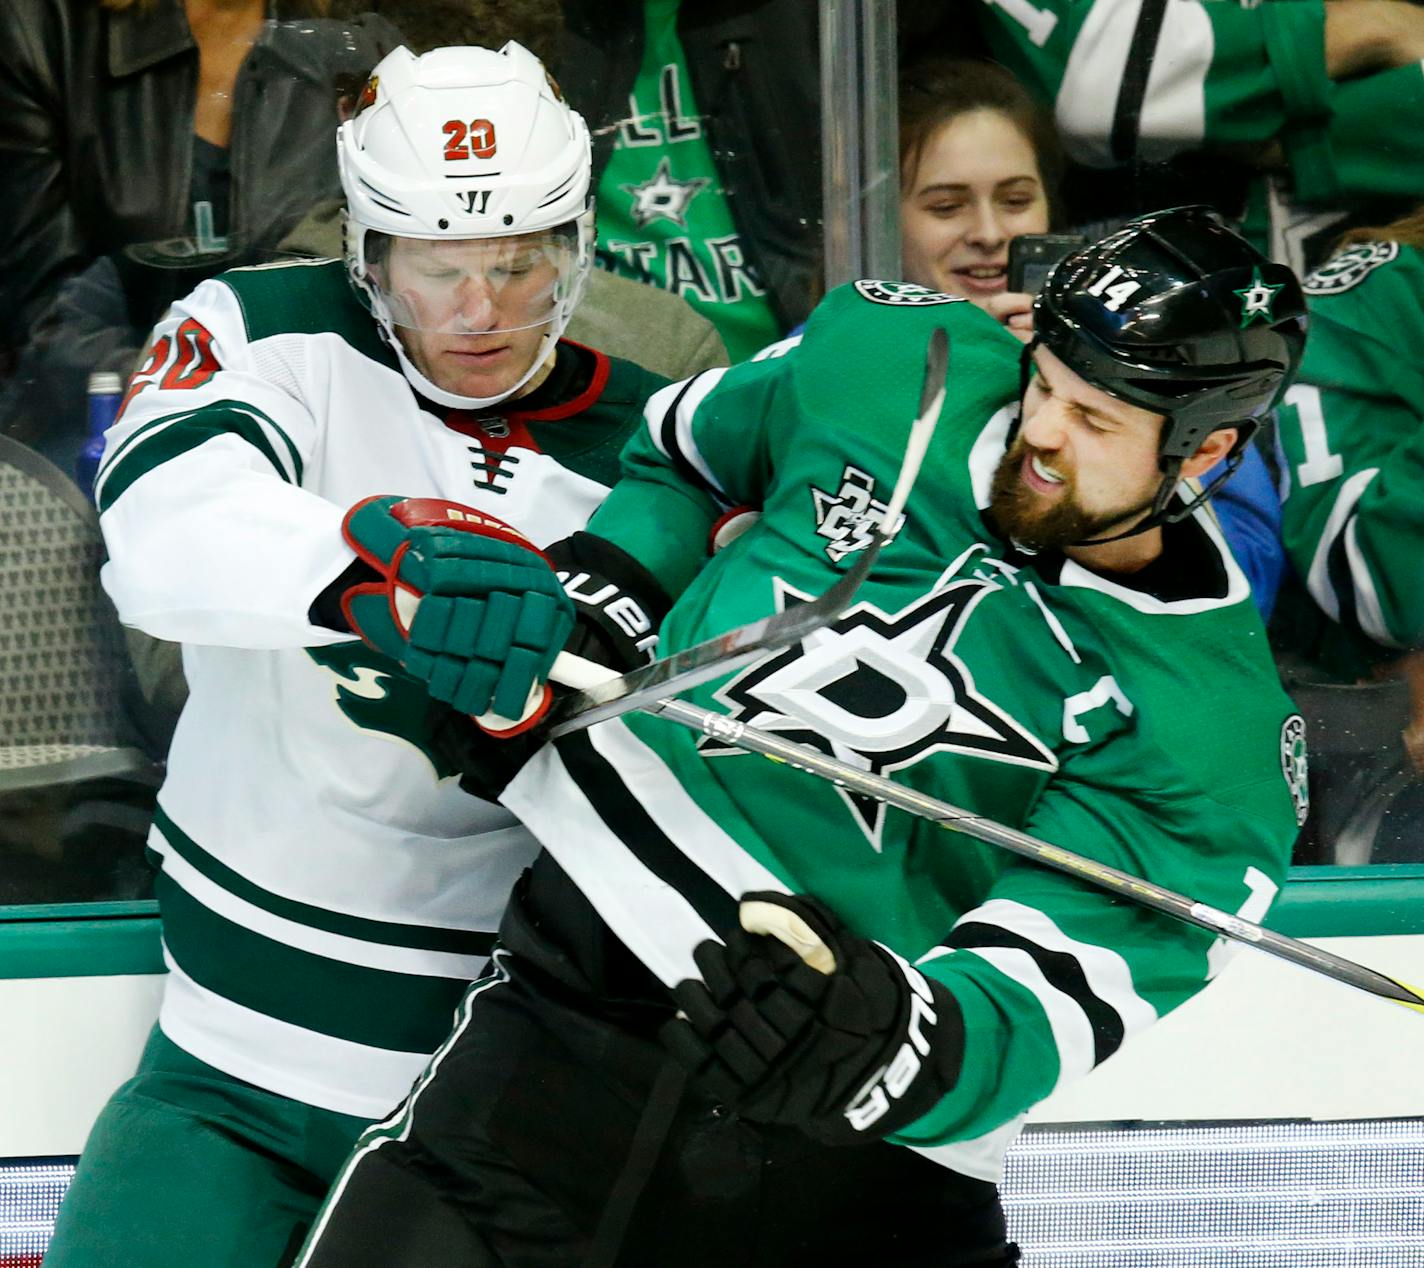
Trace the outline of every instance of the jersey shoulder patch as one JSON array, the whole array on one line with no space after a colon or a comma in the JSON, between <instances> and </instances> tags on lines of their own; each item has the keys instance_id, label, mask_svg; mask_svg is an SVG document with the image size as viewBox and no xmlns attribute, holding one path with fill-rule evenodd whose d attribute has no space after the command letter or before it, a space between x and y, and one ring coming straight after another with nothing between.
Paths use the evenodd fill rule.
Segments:
<instances>
[{"instance_id":1,"label":"jersey shoulder patch","mask_svg":"<svg viewBox=\"0 0 1424 1268\"><path fill-rule=\"evenodd\" d=\"M1298 827L1303 826L1309 813L1308 766L1306 739L1306 723L1299 713L1289 716L1282 725L1280 739L1280 756L1282 773L1292 800Z\"/></svg>"},{"instance_id":2,"label":"jersey shoulder patch","mask_svg":"<svg viewBox=\"0 0 1424 1268\"><path fill-rule=\"evenodd\" d=\"M1356 287L1378 268L1399 257L1400 243L1392 241L1356 243L1339 252L1308 275L1303 282L1303 290L1308 295L1322 296L1343 293Z\"/></svg>"},{"instance_id":3,"label":"jersey shoulder patch","mask_svg":"<svg viewBox=\"0 0 1424 1268\"><path fill-rule=\"evenodd\" d=\"M396 361L379 336L377 323L355 295L342 261L314 259L282 262L234 269L221 274L217 280L233 293L241 310L249 342L281 334L335 334L365 356L394 366Z\"/></svg>"},{"instance_id":4,"label":"jersey shoulder patch","mask_svg":"<svg viewBox=\"0 0 1424 1268\"><path fill-rule=\"evenodd\" d=\"M862 298L878 304L914 306L936 305L967 302L964 297L934 291L916 284L900 281L864 279L853 283L854 289Z\"/></svg>"}]
</instances>

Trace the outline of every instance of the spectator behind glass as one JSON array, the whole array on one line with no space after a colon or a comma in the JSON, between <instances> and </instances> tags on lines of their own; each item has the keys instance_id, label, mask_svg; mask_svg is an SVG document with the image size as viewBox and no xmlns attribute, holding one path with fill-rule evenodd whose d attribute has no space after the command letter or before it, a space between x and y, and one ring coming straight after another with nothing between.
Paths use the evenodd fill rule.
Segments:
<instances>
[{"instance_id":1,"label":"spectator behind glass","mask_svg":"<svg viewBox=\"0 0 1424 1268\"><path fill-rule=\"evenodd\" d=\"M1051 119L1007 71L991 63L933 57L905 70L900 80L901 237L905 279L935 290L961 295L993 315L1024 343L1030 339L1032 295L1007 291L1008 244L1013 237L1049 231L1063 162Z\"/></svg>"},{"instance_id":2,"label":"spectator behind glass","mask_svg":"<svg viewBox=\"0 0 1424 1268\"><path fill-rule=\"evenodd\" d=\"M1276 431L1282 490L1282 535L1298 581L1285 590L1271 633L1303 713L1323 720L1320 763L1312 752L1312 813L1324 860L1350 864L1424 861L1424 576L1419 563L1424 547L1424 374L1413 352L1424 342L1424 209L1423 205L1390 224L1350 231L1334 254L1303 282L1312 322L1300 379L1279 408ZM1368 690L1345 691L1339 684L1372 685Z\"/></svg>"},{"instance_id":3,"label":"spectator behind glass","mask_svg":"<svg viewBox=\"0 0 1424 1268\"><path fill-rule=\"evenodd\" d=\"M395 28L379 17L339 22L323 18L324 0L268 7L260 0L12 0L0 9L0 112L6 120L0 147L0 345L22 350L22 360L0 406L0 426L69 469L83 438L86 378L93 369L131 372L145 333L173 300L220 269L267 258L281 237L313 202L339 192L330 139L348 99L383 52L401 41Z\"/></svg>"},{"instance_id":4,"label":"spectator behind glass","mask_svg":"<svg viewBox=\"0 0 1424 1268\"><path fill-rule=\"evenodd\" d=\"M1400 353L1424 344L1424 210L1424 206L1391 225L1347 234L1340 251L1304 280L1312 327L1300 380L1277 412L1281 468L1285 549L1311 600L1307 622L1298 611L1280 636L1334 681L1354 682L1416 669L1424 643L1424 577L1418 564L1424 548L1424 377L1415 358ZM1424 770L1424 681L1421 677L1420 705L1405 741L1413 764Z\"/></svg>"}]
</instances>

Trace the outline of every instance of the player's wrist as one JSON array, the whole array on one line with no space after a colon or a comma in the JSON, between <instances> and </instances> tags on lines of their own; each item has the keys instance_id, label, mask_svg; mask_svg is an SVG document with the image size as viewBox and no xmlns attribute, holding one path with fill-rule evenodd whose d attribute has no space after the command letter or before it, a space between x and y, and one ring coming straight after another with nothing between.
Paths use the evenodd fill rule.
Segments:
<instances>
[{"instance_id":1,"label":"player's wrist","mask_svg":"<svg viewBox=\"0 0 1424 1268\"><path fill-rule=\"evenodd\" d=\"M564 651L623 672L651 660L657 640L657 629L673 602L654 575L630 554L605 539L582 530L548 547L547 556L574 607L575 625Z\"/></svg>"},{"instance_id":2,"label":"player's wrist","mask_svg":"<svg viewBox=\"0 0 1424 1268\"><path fill-rule=\"evenodd\" d=\"M345 594L355 586L378 583L381 579L381 574L362 558L352 558L350 563L318 593L309 606L308 619L312 625L342 633L354 633L342 609L342 600Z\"/></svg>"},{"instance_id":3,"label":"player's wrist","mask_svg":"<svg viewBox=\"0 0 1424 1268\"><path fill-rule=\"evenodd\" d=\"M835 1122L833 1139L845 1144L895 1134L928 1114L958 1083L964 1051L963 1017L957 1001L945 985L927 976L882 943L868 942L867 948L882 959L886 974L893 982L898 974L905 984L900 991L900 1014L892 1030L900 1042L886 1052L884 1063L861 1085L847 1103L842 1114L843 1124Z\"/></svg>"}]
</instances>

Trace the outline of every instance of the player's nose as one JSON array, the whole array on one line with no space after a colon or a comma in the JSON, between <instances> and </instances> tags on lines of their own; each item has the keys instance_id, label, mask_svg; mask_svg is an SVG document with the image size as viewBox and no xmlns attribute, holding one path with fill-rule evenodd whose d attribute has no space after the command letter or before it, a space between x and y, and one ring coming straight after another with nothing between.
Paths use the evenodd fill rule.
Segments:
<instances>
[{"instance_id":1,"label":"player's nose","mask_svg":"<svg viewBox=\"0 0 1424 1268\"><path fill-rule=\"evenodd\" d=\"M1025 410L1021 426L1021 433L1024 443L1035 449L1046 452L1056 452L1063 447L1068 433L1066 409L1055 399L1040 400L1036 408L1031 411Z\"/></svg>"},{"instance_id":2,"label":"player's nose","mask_svg":"<svg viewBox=\"0 0 1424 1268\"><path fill-rule=\"evenodd\" d=\"M488 279L481 274L469 274L462 279L455 291L455 317L457 325L466 332L476 332L490 329L496 324L498 309L494 288Z\"/></svg>"}]
</instances>

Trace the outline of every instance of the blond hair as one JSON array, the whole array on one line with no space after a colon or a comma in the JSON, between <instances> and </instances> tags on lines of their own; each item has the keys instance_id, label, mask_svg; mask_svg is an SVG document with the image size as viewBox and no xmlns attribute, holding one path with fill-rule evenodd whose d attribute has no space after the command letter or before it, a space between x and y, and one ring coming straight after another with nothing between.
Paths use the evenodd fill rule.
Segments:
<instances>
[{"instance_id":1,"label":"blond hair","mask_svg":"<svg viewBox=\"0 0 1424 1268\"><path fill-rule=\"evenodd\" d=\"M1336 250L1356 243L1376 241L1394 241L1404 245L1424 249L1424 204L1386 225L1375 227L1359 227L1350 230L1343 235L1336 245Z\"/></svg>"}]
</instances>

